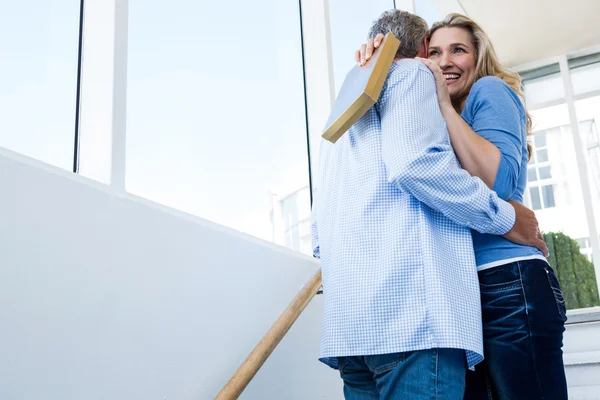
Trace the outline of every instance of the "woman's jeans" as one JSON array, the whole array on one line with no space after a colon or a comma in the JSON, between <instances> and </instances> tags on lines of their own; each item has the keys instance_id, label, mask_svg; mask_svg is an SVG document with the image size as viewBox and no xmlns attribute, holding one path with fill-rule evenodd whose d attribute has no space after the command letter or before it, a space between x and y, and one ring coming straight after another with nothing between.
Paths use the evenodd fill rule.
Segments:
<instances>
[{"instance_id":1,"label":"woman's jeans","mask_svg":"<svg viewBox=\"0 0 600 400\"><path fill-rule=\"evenodd\" d=\"M479 276L482 306L485 361L476 367L476 372L467 372L465 399L524 400L560 400L568 398L566 381L562 355L562 343L566 313L566 307L557 278L552 269L545 261L535 259L512 263L480 271Z\"/></svg>"}]
</instances>

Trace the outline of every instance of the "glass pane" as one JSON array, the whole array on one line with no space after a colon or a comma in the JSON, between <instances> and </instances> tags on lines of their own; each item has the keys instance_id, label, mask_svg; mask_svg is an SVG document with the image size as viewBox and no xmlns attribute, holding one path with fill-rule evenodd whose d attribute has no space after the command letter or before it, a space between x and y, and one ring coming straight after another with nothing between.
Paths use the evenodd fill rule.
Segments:
<instances>
[{"instance_id":1,"label":"glass pane","mask_svg":"<svg viewBox=\"0 0 600 400\"><path fill-rule=\"evenodd\" d=\"M552 178L551 171L551 167L549 166L545 166L547 167L543 167L539 168L539 177L541 180L544 179L548 179Z\"/></svg>"},{"instance_id":2,"label":"glass pane","mask_svg":"<svg viewBox=\"0 0 600 400\"><path fill-rule=\"evenodd\" d=\"M581 249L585 249L589 247L590 247L590 245L589 238L582 238L576 240Z\"/></svg>"},{"instance_id":3,"label":"glass pane","mask_svg":"<svg viewBox=\"0 0 600 400\"><path fill-rule=\"evenodd\" d=\"M68 170L72 169L74 148L75 114L79 32L79 14L80 0L62 0L50 1L35 0L31 2L7 1L2 3L0 14L0 52L3 56L0 65L0 146Z\"/></svg>"},{"instance_id":4,"label":"glass pane","mask_svg":"<svg viewBox=\"0 0 600 400\"><path fill-rule=\"evenodd\" d=\"M531 206L533 210L538 210L542 208L541 201L539 193L539 189L537 186L535 187L530 188L531 202Z\"/></svg>"},{"instance_id":5,"label":"glass pane","mask_svg":"<svg viewBox=\"0 0 600 400\"><path fill-rule=\"evenodd\" d=\"M308 254L312 254L312 242L310 234L309 236L302 238L300 251L303 253Z\"/></svg>"},{"instance_id":6,"label":"glass pane","mask_svg":"<svg viewBox=\"0 0 600 400\"><path fill-rule=\"evenodd\" d=\"M528 168L528 180L529 182L533 182L537 180L537 176L536 171L537 171L535 167L532 167Z\"/></svg>"},{"instance_id":7,"label":"glass pane","mask_svg":"<svg viewBox=\"0 0 600 400\"><path fill-rule=\"evenodd\" d=\"M536 148L545 147L546 145L546 133L544 132L539 132L534 135L534 141Z\"/></svg>"},{"instance_id":8,"label":"glass pane","mask_svg":"<svg viewBox=\"0 0 600 400\"><path fill-rule=\"evenodd\" d=\"M368 1L354 0L329 0L331 35L333 63L334 77L336 92L338 92L348 71L355 65L354 56L356 50L366 41L371 24L380 16L383 11L394 8L394 4L393 0L372 0Z\"/></svg>"},{"instance_id":9,"label":"glass pane","mask_svg":"<svg viewBox=\"0 0 600 400\"><path fill-rule=\"evenodd\" d=\"M586 93L597 90L600 90L600 62L582 67L571 69L571 77L573 86L574 94L577 95Z\"/></svg>"},{"instance_id":10,"label":"glass pane","mask_svg":"<svg viewBox=\"0 0 600 400\"><path fill-rule=\"evenodd\" d=\"M588 99L577 101L575 104L577 116L579 120L579 127L583 145L584 147L583 151L587 156L587 163L590 188L592 193L592 202L594 205L594 212L597 224L600 228L600 145L599 141L600 133L599 125L600 121L600 96L596 96Z\"/></svg>"},{"instance_id":11,"label":"glass pane","mask_svg":"<svg viewBox=\"0 0 600 400\"><path fill-rule=\"evenodd\" d=\"M551 184L546 186L542 186L541 188L543 199L545 209L546 208L550 208L555 207L554 196L554 188Z\"/></svg>"},{"instance_id":12,"label":"glass pane","mask_svg":"<svg viewBox=\"0 0 600 400\"><path fill-rule=\"evenodd\" d=\"M311 226L311 222L310 219L304 221L299 224L299 228L300 236L304 237L305 236L310 235Z\"/></svg>"},{"instance_id":13,"label":"glass pane","mask_svg":"<svg viewBox=\"0 0 600 400\"><path fill-rule=\"evenodd\" d=\"M263 0L259 2L238 2L234 8L229 3L201 2L194 0L153 1L131 0L129 4L129 42L126 188L130 192L264 239L282 244L297 242L297 224L309 215L308 191L308 168L300 27L298 2Z\"/></svg>"},{"instance_id":14,"label":"glass pane","mask_svg":"<svg viewBox=\"0 0 600 400\"><path fill-rule=\"evenodd\" d=\"M580 122L580 129L582 132L582 138L584 146L588 149L596 147L600 145L600 135L598 129L598 124L596 120Z\"/></svg>"},{"instance_id":15,"label":"glass pane","mask_svg":"<svg viewBox=\"0 0 600 400\"><path fill-rule=\"evenodd\" d=\"M576 101L575 106L577 117L579 121L579 127L583 148L587 163L588 181L590 192L592 208L597 231L600 231L600 145L599 141L600 133L600 96L596 96L584 100ZM600 255L593 254L590 247L588 254L590 260L595 259L600 261ZM585 236L590 237L586 234Z\"/></svg>"},{"instance_id":16,"label":"glass pane","mask_svg":"<svg viewBox=\"0 0 600 400\"><path fill-rule=\"evenodd\" d=\"M535 138L539 135L541 136L545 130L554 129L561 126L565 126L570 124L570 118L567 106L565 103L554 106L530 111L534 131L534 145L535 143ZM539 142L543 145L535 147L545 147L545 142ZM541 141L545 139L537 139Z\"/></svg>"},{"instance_id":17,"label":"glass pane","mask_svg":"<svg viewBox=\"0 0 600 400\"><path fill-rule=\"evenodd\" d=\"M310 193L308 185L301 189L290 194L283 199L279 201L279 205L274 205L273 210L280 210L279 217L283 223L282 229L285 231L285 242L281 244L293 249L304 252L302 243L306 238L311 239L311 232ZM311 247L307 253L312 253ZM276 226L276 219L273 221Z\"/></svg>"},{"instance_id":18,"label":"glass pane","mask_svg":"<svg viewBox=\"0 0 600 400\"><path fill-rule=\"evenodd\" d=\"M564 91L563 82L560 73L556 73L536 79L524 81L524 85L526 93L526 102L529 107L560 99L564 99Z\"/></svg>"},{"instance_id":19,"label":"glass pane","mask_svg":"<svg viewBox=\"0 0 600 400\"><path fill-rule=\"evenodd\" d=\"M537 160L538 163L547 162L548 160L548 150L546 149L541 149L543 150L539 150L536 152Z\"/></svg>"}]
</instances>

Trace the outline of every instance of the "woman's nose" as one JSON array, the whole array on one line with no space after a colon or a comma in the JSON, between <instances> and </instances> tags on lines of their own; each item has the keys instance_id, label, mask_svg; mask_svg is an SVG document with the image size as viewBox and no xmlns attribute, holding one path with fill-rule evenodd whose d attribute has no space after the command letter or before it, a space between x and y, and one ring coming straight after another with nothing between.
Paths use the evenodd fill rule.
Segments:
<instances>
[{"instance_id":1,"label":"woman's nose","mask_svg":"<svg viewBox=\"0 0 600 400\"><path fill-rule=\"evenodd\" d=\"M452 66L452 62L450 57L449 57L447 53L444 53L440 58L439 63L441 68L444 69Z\"/></svg>"}]
</instances>

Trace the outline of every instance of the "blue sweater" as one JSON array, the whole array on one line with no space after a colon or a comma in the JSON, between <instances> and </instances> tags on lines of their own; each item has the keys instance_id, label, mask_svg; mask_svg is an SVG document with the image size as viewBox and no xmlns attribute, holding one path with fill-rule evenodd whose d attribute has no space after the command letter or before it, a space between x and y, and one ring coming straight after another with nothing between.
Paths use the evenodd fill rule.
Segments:
<instances>
[{"instance_id":1,"label":"blue sweater","mask_svg":"<svg viewBox=\"0 0 600 400\"><path fill-rule=\"evenodd\" d=\"M526 113L523 105L516 93L501 79L494 77L485 77L478 80L472 88L461 116L476 133L495 145L501 151L501 159L493 189L503 200L514 200L522 203L527 181L527 168L528 160L526 132ZM515 244L500 236L485 234L472 231L477 266L520 257L535 256L543 256L536 248Z\"/></svg>"}]
</instances>

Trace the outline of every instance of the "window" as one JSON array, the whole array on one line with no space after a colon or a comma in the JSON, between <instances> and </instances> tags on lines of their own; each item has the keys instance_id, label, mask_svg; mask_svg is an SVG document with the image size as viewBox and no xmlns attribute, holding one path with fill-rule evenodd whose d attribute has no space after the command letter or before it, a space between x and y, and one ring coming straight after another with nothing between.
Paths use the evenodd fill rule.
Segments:
<instances>
[{"instance_id":1,"label":"window","mask_svg":"<svg viewBox=\"0 0 600 400\"><path fill-rule=\"evenodd\" d=\"M527 102L533 121L534 137L529 139L534 150L528 166L528 189L525 196L525 203L535 211L542 231L547 233L546 240L551 248L550 261L556 269L569 309L600 305L597 292L597 284L591 244L588 213L584 201L584 195L588 188L588 183L581 180L582 165L587 167L595 219L599 222L600 181L596 182L598 174L592 171L600 171L598 148L598 132L596 122L600 117L600 98L586 98L575 102L576 113L579 121L578 130L584 148L582 153L577 148L564 93L562 75L554 71L549 74L525 82ZM581 163L579 155L583 153L586 163ZM555 69L549 65L548 70Z\"/></svg>"},{"instance_id":2,"label":"window","mask_svg":"<svg viewBox=\"0 0 600 400\"><path fill-rule=\"evenodd\" d=\"M269 0L236 3L202 2L193 0L153 1L130 0L129 5L129 42L126 189L130 192L269 241L276 241L275 216L279 214L288 225L303 213L310 214L310 202L299 199L283 204L273 198L283 199L286 194L309 186L299 8L298 3ZM285 224L281 234L287 241L282 244L295 243L295 233Z\"/></svg>"},{"instance_id":3,"label":"window","mask_svg":"<svg viewBox=\"0 0 600 400\"><path fill-rule=\"evenodd\" d=\"M533 182L537 181L537 170L534 166L533 168L529 167L528 170L528 180L529 182Z\"/></svg>"},{"instance_id":4,"label":"window","mask_svg":"<svg viewBox=\"0 0 600 400\"><path fill-rule=\"evenodd\" d=\"M0 146L71 171L73 165L77 82L80 2L76 0L59 0L50 2L38 0L31 2L8 1L3 3L0 15L0 50L2 54L0 65Z\"/></svg>"},{"instance_id":5,"label":"window","mask_svg":"<svg viewBox=\"0 0 600 400\"><path fill-rule=\"evenodd\" d=\"M273 210L271 214L274 241L279 244L308 254L312 254L311 224L310 195L310 190L308 186L299 189L283 196L273 195Z\"/></svg>"},{"instance_id":6,"label":"window","mask_svg":"<svg viewBox=\"0 0 600 400\"><path fill-rule=\"evenodd\" d=\"M553 73L553 74L525 81L524 84L525 90L526 104L530 107L550 102L564 99L564 90L560 73Z\"/></svg>"},{"instance_id":7,"label":"window","mask_svg":"<svg viewBox=\"0 0 600 400\"><path fill-rule=\"evenodd\" d=\"M591 247L590 243L589 238L581 238L583 239L578 239L576 240L581 249L589 248Z\"/></svg>"},{"instance_id":8,"label":"window","mask_svg":"<svg viewBox=\"0 0 600 400\"><path fill-rule=\"evenodd\" d=\"M592 200L598 213L600 213L600 133L599 129L600 117L600 96L596 96L587 99L576 101L575 105L577 116L579 120L579 128L583 147L583 151L587 158L587 164L589 181L592 194Z\"/></svg>"},{"instance_id":9,"label":"window","mask_svg":"<svg viewBox=\"0 0 600 400\"><path fill-rule=\"evenodd\" d=\"M583 153L586 158L586 162L592 207L597 230L600 230L600 131L599 127L600 117L600 95L583 99L575 102L575 106L577 117L579 121L579 129L582 141ZM595 74L594 79L590 79L590 85L595 83L600 84L600 76ZM590 248L585 253L591 261L594 259L590 244Z\"/></svg>"},{"instance_id":10,"label":"window","mask_svg":"<svg viewBox=\"0 0 600 400\"><path fill-rule=\"evenodd\" d=\"M540 196L539 191L539 187L533 187L535 188L530 188L530 192L532 208L534 210L538 210L542 209L542 205Z\"/></svg>"},{"instance_id":11,"label":"window","mask_svg":"<svg viewBox=\"0 0 600 400\"><path fill-rule=\"evenodd\" d=\"M554 185L547 183L552 182L552 166L549 160L547 136L550 133L543 131L535 134L532 146L533 152L528 169L529 192L531 197L532 210L537 210L555 207L554 194Z\"/></svg>"},{"instance_id":12,"label":"window","mask_svg":"<svg viewBox=\"0 0 600 400\"><path fill-rule=\"evenodd\" d=\"M591 263L593 261L592 254L591 244L589 238L580 238L582 239L577 239L576 241L580 248L581 253L585 255Z\"/></svg>"},{"instance_id":13,"label":"window","mask_svg":"<svg viewBox=\"0 0 600 400\"><path fill-rule=\"evenodd\" d=\"M536 157L537 161L541 163L549 161L548 160L548 150L546 149L536 150Z\"/></svg>"},{"instance_id":14,"label":"window","mask_svg":"<svg viewBox=\"0 0 600 400\"><path fill-rule=\"evenodd\" d=\"M586 93L600 90L600 62L591 64L575 68L571 70L571 74L574 93L577 96Z\"/></svg>"},{"instance_id":15,"label":"window","mask_svg":"<svg viewBox=\"0 0 600 400\"><path fill-rule=\"evenodd\" d=\"M538 169L539 175L540 180L547 179L551 179L552 177L551 170L551 166L543 166L545 167L541 167Z\"/></svg>"},{"instance_id":16,"label":"window","mask_svg":"<svg viewBox=\"0 0 600 400\"><path fill-rule=\"evenodd\" d=\"M552 185L547 185L545 186L541 186L540 188L542 195L543 202L544 208L550 208L555 207L554 196L554 186Z\"/></svg>"}]
</instances>

